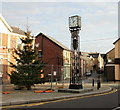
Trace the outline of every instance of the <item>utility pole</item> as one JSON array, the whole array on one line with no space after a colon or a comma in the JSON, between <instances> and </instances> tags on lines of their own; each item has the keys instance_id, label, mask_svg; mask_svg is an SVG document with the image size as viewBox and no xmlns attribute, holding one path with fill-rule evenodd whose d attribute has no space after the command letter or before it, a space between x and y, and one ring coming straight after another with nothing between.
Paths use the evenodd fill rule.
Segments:
<instances>
[{"instance_id":1,"label":"utility pole","mask_svg":"<svg viewBox=\"0 0 120 110\"><path fill-rule=\"evenodd\" d=\"M53 75L53 64L51 67L51 89L52 91L52 87Z\"/></svg>"}]
</instances>

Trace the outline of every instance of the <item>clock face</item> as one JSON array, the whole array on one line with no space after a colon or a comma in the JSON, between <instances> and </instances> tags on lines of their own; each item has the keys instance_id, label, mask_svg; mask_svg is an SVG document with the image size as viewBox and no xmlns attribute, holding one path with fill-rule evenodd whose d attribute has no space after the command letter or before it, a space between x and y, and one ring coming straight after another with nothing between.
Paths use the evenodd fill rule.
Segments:
<instances>
[{"instance_id":1,"label":"clock face","mask_svg":"<svg viewBox=\"0 0 120 110\"><path fill-rule=\"evenodd\" d=\"M69 17L69 27L72 28L76 27L80 27L80 17L78 16L71 16L73 17Z\"/></svg>"}]
</instances>

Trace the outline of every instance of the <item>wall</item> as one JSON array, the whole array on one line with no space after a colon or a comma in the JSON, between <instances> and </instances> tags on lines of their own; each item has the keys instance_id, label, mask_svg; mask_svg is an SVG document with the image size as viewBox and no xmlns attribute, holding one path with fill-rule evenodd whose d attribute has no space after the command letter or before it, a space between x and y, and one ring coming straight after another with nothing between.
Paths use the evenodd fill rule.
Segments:
<instances>
[{"instance_id":1,"label":"wall","mask_svg":"<svg viewBox=\"0 0 120 110\"><path fill-rule=\"evenodd\" d=\"M115 57L115 48L114 48L107 53L107 59L109 63L110 61L113 62Z\"/></svg>"},{"instance_id":2,"label":"wall","mask_svg":"<svg viewBox=\"0 0 120 110\"><path fill-rule=\"evenodd\" d=\"M54 69L55 68L59 69L57 70L61 69L56 67L61 66L63 66L63 49L55 43L43 35L38 35L35 40L35 44L36 44L40 43L39 44L38 50L41 51L42 51L42 57L40 58L39 59L44 62L47 63L48 67L47 68L47 72L46 70L45 75L51 74L51 65L54 65ZM60 73L56 73L59 74L60 76Z\"/></svg>"},{"instance_id":3,"label":"wall","mask_svg":"<svg viewBox=\"0 0 120 110\"><path fill-rule=\"evenodd\" d=\"M3 78L3 79L7 79L8 77L6 73L7 71L8 73L8 52L7 48L8 44L8 34L2 33L1 34L0 38L1 36L1 42L0 55L0 61L1 59L0 63L1 61L0 67L1 65L0 69L1 73L0 76L4 77Z\"/></svg>"},{"instance_id":4,"label":"wall","mask_svg":"<svg viewBox=\"0 0 120 110\"><path fill-rule=\"evenodd\" d=\"M120 58L120 38L115 44L115 58ZM120 64L115 64L115 80L120 80Z\"/></svg>"},{"instance_id":5,"label":"wall","mask_svg":"<svg viewBox=\"0 0 120 110\"><path fill-rule=\"evenodd\" d=\"M107 64L104 69L105 73L104 76L105 74L105 79L103 80L108 81L114 81L115 79L115 68L114 64Z\"/></svg>"},{"instance_id":6,"label":"wall","mask_svg":"<svg viewBox=\"0 0 120 110\"><path fill-rule=\"evenodd\" d=\"M7 71L8 73L8 48L7 50L8 46L8 36L9 38L8 34L10 34L12 29L10 27L1 15L0 16L0 77L4 78L2 79L6 81L4 82L7 82L8 77L6 73Z\"/></svg>"}]
</instances>

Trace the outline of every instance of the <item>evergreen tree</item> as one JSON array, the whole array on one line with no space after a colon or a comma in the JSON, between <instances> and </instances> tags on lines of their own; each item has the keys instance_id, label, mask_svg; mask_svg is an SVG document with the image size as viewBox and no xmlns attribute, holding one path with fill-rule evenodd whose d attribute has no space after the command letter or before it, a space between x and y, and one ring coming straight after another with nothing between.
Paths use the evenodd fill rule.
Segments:
<instances>
[{"instance_id":1,"label":"evergreen tree","mask_svg":"<svg viewBox=\"0 0 120 110\"><path fill-rule=\"evenodd\" d=\"M36 49L33 49L33 38L30 34L29 32L25 32L26 37L25 38L21 38L21 40L23 45L22 49L18 48L15 50L16 56L15 55L13 56L15 59L17 63L16 65L10 62L12 68L14 68L14 70L10 73L12 74L8 74L10 77L11 83L18 86L19 88L24 87L26 87L28 91L29 90L30 90L33 85L34 87L34 84L43 83L44 83L44 78L40 78L40 74L43 74L43 70L42 72L44 65L44 63L41 63L39 59L38 61L38 54Z\"/></svg>"}]
</instances>

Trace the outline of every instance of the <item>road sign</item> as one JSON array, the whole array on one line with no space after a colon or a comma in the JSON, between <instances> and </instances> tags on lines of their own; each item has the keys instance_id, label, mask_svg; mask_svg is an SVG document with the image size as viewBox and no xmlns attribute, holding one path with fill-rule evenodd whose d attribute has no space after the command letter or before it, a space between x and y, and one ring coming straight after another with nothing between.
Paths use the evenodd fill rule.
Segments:
<instances>
[{"instance_id":1,"label":"road sign","mask_svg":"<svg viewBox=\"0 0 120 110\"><path fill-rule=\"evenodd\" d=\"M53 75L56 76L57 74L56 70L55 72L54 70Z\"/></svg>"}]
</instances>

